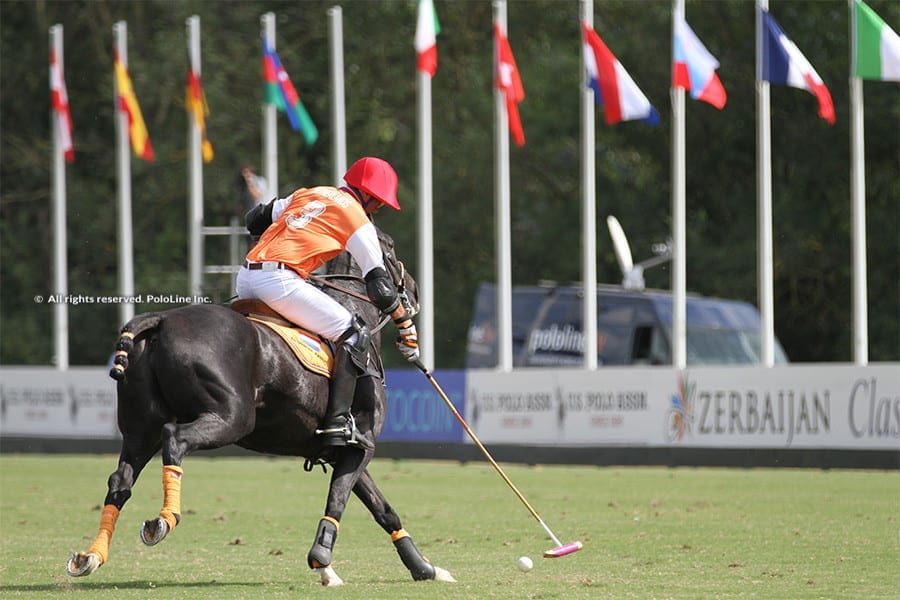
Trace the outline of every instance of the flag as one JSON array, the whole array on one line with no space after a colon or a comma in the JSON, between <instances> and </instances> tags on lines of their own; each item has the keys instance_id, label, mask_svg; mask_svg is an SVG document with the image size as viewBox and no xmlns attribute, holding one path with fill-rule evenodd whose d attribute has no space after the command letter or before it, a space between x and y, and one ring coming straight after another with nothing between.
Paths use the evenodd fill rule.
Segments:
<instances>
[{"instance_id":1,"label":"flag","mask_svg":"<svg viewBox=\"0 0 900 600\"><path fill-rule=\"evenodd\" d=\"M497 47L497 63L495 69L495 84L497 88L503 91L505 95L509 129L515 143L519 146L524 146L525 138L518 110L518 104L524 100L525 94L513 53L508 41L501 29L499 23L494 23L495 40Z\"/></svg>"},{"instance_id":2,"label":"flag","mask_svg":"<svg viewBox=\"0 0 900 600\"><path fill-rule=\"evenodd\" d=\"M726 92L716 72L720 64L708 51L689 26L681 12L676 10L674 18L673 63L673 87L689 90L692 98L706 102L721 110L726 103Z\"/></svg>"},{"instance_id":3,"label":"flag","mask_svg":"<svg viewBox=\"0 0 900 600\"><path fill-rule=\"evenodd\" d=\"M817 98L819 106L818 115L830 124L835 124L835 115L833 102L829 91L816 71L797 47L785 34L773 17L761 7L763 24L762 57L762 80L806 90Z\"/></svg>"},{"instance_id":4,"label":"flag","mask_svg":"<svg viewBox=\"0 0 900 600\"><path fill-rule=\"evenodd\" d=\"M860 0L855 0L854 4L855 30L855 46L853 72L854 76L864 79L887 81L900 81L900 36L887 25L870 7Z\"/></svg>"},{"instance_id":5,"label":"flag","mask_svg":"<svg viewBox=\"0 0 900 600\"><path fill-rule=\"evenodd\" d=\"M114 65L119 106L120 110L126 113L128 120L129 137L134 153L140 158L152 163L155 157L144 120L136 97L134 92L128 71L121 62L117 51L114 51Z\"/></svg>"},{"instance_id":6,"label":"flag","mask_svg":"<svg viewBox=\"0 0 900 600\"><path fill-rule=\"evenodd\" d=\"M212 161L214 156L213 147L207 138L205 122L205 117L209 115L209 111L204 92L202 88L200 77L191 66L188 71L187 76L186 103L186 108L193 116L194 123L200 130L202 141L201 145L202 151L203 162L208 163Z\"/></svg>"},{"instance_id":7,"label":"flag","mask_svg":"<svg viewBox=\"0 0 900 600\"><path fill-rule=\"evenodd\" d=\"M436 37L440 32L440 27L434 5L432 0L419 0L417 12L417 25L414 44L417 54L417 69L433 77L436 72L438 64Z\"/></svg>"},{"instance_id":8,"label":"flag","mask_svg":"<svg viewBox=\"0 0 900 600\"><path fill-rule=\"evenodd\" d=\"M608 125L630 120L641 120L652 125L659 124L659 115L646 97L637 86L622 65L611 52L593 28L582 20L583 49L588 78L588 85L594 90L596 102L604 107L605 120Z\"/></svg>"},{"instance_id":9,"label":"flag","mask_svg":"<svg viewBox=\"0 0 900 600\"><path fill-rule=\"evenodd\" d=\"M58 124L58 130L61 137L61 147L64 153L66 162L70 163L74 162L74 150L72 136L73 127L62 69L57 59L55 51L51 48L50 55L51 87L51 105Z\"/></svg>"},{"instance_id":10,"label":"flag","mask_svg":"<svg viewBox=\"0 0 900 600\"><path fill-rule=\"evenodd\" d=\"M297 92L290 80L275 50L270 47L267 40L263 37L263 74L265 85L265 102L275 105L278 109L286 113L293 130L300 131L307 145L313 145L318 137L318 131L316 127L301 101Z\"/></svg>"}]
</instances>

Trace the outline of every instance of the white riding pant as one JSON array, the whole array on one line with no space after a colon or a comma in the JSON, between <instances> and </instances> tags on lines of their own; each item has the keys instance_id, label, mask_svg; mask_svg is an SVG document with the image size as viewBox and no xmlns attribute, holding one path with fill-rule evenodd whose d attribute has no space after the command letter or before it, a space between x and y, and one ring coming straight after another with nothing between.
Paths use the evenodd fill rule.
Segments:
<instances>
[{"instance_id":1,"label":"white riding pant","mask_svg":"<svg viewBox=\"0 0 900 600\"><path fill-rule=\"evenodd\" d=\"M333 341L337 341L340 337L352 325L352 315L347 309L316 287L310 284L298 274L290 269L264 270L251 270L243 266L239 271L236 280L236 292L241 299L259 299L289 320L298 325ZM348 340L353 343L355 335Z\"/></svg>"}]
</instances>

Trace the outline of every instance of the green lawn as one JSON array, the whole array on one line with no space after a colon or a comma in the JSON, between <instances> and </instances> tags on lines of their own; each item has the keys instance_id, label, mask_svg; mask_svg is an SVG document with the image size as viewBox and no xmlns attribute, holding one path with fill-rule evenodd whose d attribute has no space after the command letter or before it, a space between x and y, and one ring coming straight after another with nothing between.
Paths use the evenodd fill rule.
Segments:
<instances>
[{"instance_id":1,"label":"green lawn","mask_svg":"<svg viewBox=\"0 0 900 600\"><path fill-rule=\"evenodd\" d=\"M620 468L503 465L505 471L562 542L584 541L584 550L560 559L541 559L542 552L554 545L495 471L485 463L376 460L369 469L425 556L454 575L459 583L413 582L388 539L355 497L350 501L335 549L334 566L347 585L325 589L306 565L306 555L324 506L328 479L319 471L305 474L300 459L190 456L184 465L182 523L159 546L145 547L137 536L141 522L158 514L162 499L160 462L156 458L145 470L119 520L107 564L87 578L70 578L64 571L70 553L86 550L96 533L108 476L115 467L115 456L0 455L0 598L40 598L61 595L94 599L163 598L333 598L438 600L496 598L766 598L900 598L900 478L896 472L746 469ZM531 573L519 573L514 562L523 554L536 561Z\"/></svg>"}]
</instances>

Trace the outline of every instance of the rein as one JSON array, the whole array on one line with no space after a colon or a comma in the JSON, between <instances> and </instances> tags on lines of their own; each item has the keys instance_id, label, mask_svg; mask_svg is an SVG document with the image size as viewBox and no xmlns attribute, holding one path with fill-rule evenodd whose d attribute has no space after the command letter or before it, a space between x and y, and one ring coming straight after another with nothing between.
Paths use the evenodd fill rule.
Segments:
<instances>
[{"instance_id":1,"label":"rein","mask_svg":"<svg viewBox=\"0 0 900 600\"><path fill-rule=\"evenodd\" d=\"M365 302L372 304L371 300L367 295L356 292L345 287L334 284L328 279L343 279L364 282L363 278L357 276L345 274L331 274L322 276L310 274L307 279L323 286L328 287Z\"/></svg>"},{"instance_id":2,"label":"rein","mask_svg":"<svg viewBox=\"0 0 900 600\"><path fill-rule=\"evenodd\" d=\"M371 300L368 296L331 282L330 279L341 279L364 282L363 278L357 276L345 274L331 274L322 276L318 275L310 274L307 279L312 282L323 287L327 287L373 305ZM390 315L384 315L376 327L371 330L373 334L381 330L387 323L390 319Z\"/></svg>"}]
</instances>

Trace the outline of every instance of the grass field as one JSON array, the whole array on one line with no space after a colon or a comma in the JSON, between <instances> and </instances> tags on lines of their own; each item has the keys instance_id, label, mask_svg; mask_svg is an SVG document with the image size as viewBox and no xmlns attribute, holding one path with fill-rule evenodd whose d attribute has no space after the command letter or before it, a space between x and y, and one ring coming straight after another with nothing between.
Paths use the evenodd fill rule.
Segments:
<instances>
[{"instance_id":1,"label":"grass field","mask_svg":"<svg viewBox=\"0 0 900 600\"><path fill-rule=\"evenodd\" d=\"M863 599L900 597L900 478L896 472L658 468L614 468L504 465L504 470L562 541L583 540L584 550L561 559L540 559L542 552L554 545L494 470L485 463L375 460L370 470L425 556L454 575L459 583L413 582L387 537L354 497L348 506L335 550L335 568L347 585L322 589L305 558L324 504L328 479L319 471L305 474L299 459L191 457L184 464L182 523L159 546L145 547L137 536L141 522L158 514L162 498L160 464L157 458L146 468L118 522L108 562L88 578L67 577L64 564L73 551L85 551L97 532L100 508L115 456L0 455L0 598L80 597L93 599L186 598L480 599L485 598L670 598ZM530 573L517 572L514 561L523 554L531 557L536 565Z\"/></svg>"}]
</instances>

